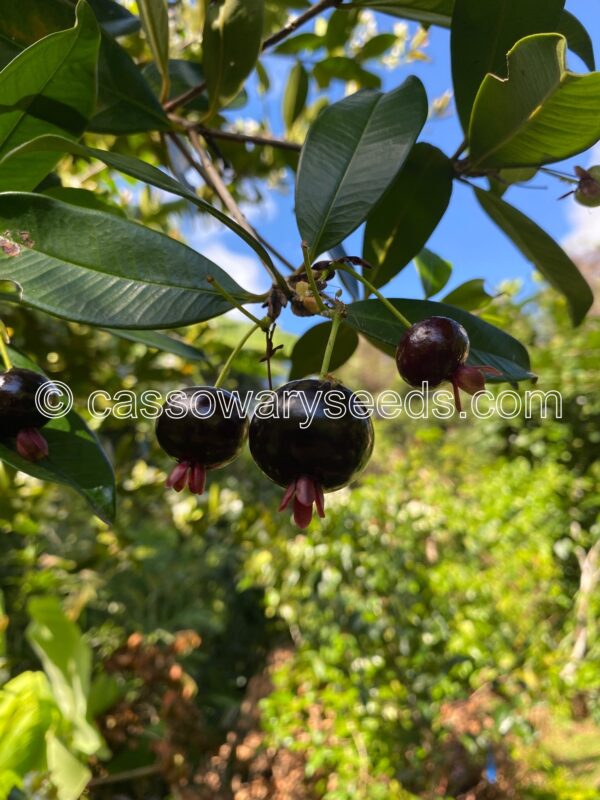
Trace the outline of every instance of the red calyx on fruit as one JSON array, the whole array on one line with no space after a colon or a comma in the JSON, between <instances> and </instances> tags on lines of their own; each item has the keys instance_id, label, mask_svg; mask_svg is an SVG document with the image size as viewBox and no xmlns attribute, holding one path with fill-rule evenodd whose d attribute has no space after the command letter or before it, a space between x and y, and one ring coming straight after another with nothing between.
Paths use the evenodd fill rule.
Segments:
<instances>
[{"instance_id":1,"label":"red calyx on fruit","mask_svg":"<svg viewBox=\"0 0 600 800\"><path fill-rule=\"evenodd\" d=\"M323 518L325 517L323 489L319 483L308 477L302 476L288 485L278 509L280 511L285 510L293 499L293 517L296 524L302 529L306 528L312 519L314 503L319 517Z\"/></svg>"},{"instance_id":2,"label":"red calyx on fruit","mask_svg":"<svg viewBox=\"0 0 600 800\"><path fill-rule=\"evenodd\" d=\"M19 455L23 458L29 461L37 461L48 456L48 444L46 440L36 428L27 428L19 431L16 437L16 448Z\"/></svg>"}]
</instances>

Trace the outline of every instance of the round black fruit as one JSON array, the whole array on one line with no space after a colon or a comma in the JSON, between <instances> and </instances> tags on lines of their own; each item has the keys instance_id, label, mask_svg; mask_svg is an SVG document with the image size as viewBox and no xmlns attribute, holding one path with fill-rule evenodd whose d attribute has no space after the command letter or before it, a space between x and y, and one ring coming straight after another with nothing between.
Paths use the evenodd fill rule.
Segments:
<instances>
[{"instance_id":1,"label":"round black fruit","mask_svg":"<svg viewBox=\"0 0 600 800\"><path fill-rule=\"evenodd\" d=\"M28 369L14 367L0 375L0 438L15 437L24 429L40 429L50 420L36 406L36 394L42 386L48 385L49 390L53 383L43 375Z\"/></svg>"},{"instance_id":2,"label":"round black fruit","mask_svg":"<svg viewBox=\"0 0 600 800\"><path fill-rule=\"evenodd\" d=\"M178 463L167 480L167 485L179 491L188 485L192 492L202 494L204 487L206 470L224 467L237 457L244 443L248 429L247 417L236 406L236 397L226 390L209 386L196 386L173 392L164 404L156 424L156 433L159 444L166 453L177 459Z\"/></svg>"},{"instance_id":3,"label":"round black fruit","mask_svg":"<svg viewBox=\"0 0 600 800\"><path fill-rule=\"evenodd\" d=\"M350 390L338 383L313 379L303 379L286 384L256 410L250 425L249 436L250 451L258 467L273 481L286 489L280 510L284 509L293 499L295 520L300 527L306 527L312 516L313 502L320 516L324 516L323 493L336 490L348 484L366 465L373 450L374 432L369 413Z\"/></svg>"},{"instance_id":4,"label":"round black fruit","mask_svg":"<svg viewBox=\"0 0 600 800\"><path fill-rule=\"evenodd\" d=\"M445 380L450 379L465 362L469 353L469 339L466 331L460 324L450 318L435 316L416 323L409 328L401 339L396 352L396 361L399 373L406 382L418 388L425 382L432 388L437 386Z\"/></svg>"}]
</instances>

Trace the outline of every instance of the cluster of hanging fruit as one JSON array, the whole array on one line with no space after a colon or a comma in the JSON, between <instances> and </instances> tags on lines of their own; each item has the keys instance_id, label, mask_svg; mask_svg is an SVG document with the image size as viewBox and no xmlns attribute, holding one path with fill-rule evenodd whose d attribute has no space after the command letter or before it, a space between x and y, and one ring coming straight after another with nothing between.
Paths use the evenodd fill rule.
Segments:
<instances>
[{"instance_id":1,"label":"cluster of hanging fruit","mask_svg":"<svg viewBox=\"0 0 600 800\"><path fill-rule=\"evenodd\" d=\"M167 480L167 486L177 491L187 488L196 495L204 492L207 472L228 465L238 456L247 438L252 457L264 474L284 489L280 510L292 507L294 521L303 529L310 523L314 508L321 518L325 512L324 494L345 487L365 468L373 450L374 432L370 415L351 390L332 379L304 379L288 383L277 390L255 412L251 422L238 410L230 391L210 386L189 387L169 397L161 411L156 424L156 435L161 448L177 461ZM446 380L453 384L457 406L460 410L459 388L473 394L483 388L486 372L496 372L488 367L467 367L465 363L469 352L469 338L464 328L451 318L431 317L410 326L397 347L396 360L400 374L409 385L434 388ZM35 461L48 457L48 446L40 430L49 420L36 405L36 395L42 386L47 391L53 384L42 375L27 369L12 368L0 375L0 440L14 440L16 450L24 459ZM335 389L335 408L333 414L329 399Z\"/></svg>"}]
</instances>

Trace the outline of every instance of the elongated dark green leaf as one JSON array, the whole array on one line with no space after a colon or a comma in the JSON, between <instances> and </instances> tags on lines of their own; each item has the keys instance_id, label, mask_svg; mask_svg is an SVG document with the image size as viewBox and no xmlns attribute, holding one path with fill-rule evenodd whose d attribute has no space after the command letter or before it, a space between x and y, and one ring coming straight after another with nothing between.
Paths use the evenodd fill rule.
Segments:
<instances>
[{"instance_id":1,"label":"elongated dark green leaf","mask_svg":"<svg viewBox=\"0 0 600 800\"><path fill-rule=\"evenodd\" d=\"M472 108L479 88L486 74L491 73L503 77L507 75L506 54L518 40L529 35L556 30L566 0L492 0L486 3L479 0L456 0L453 14L451 42L453 82L457 111L464 130L468 131Z\"/></svg>"},{"instance_id":2,"label":"elongated dark green leaf","mask_svg":"<svg viewBox=\"0 0 600 800\"><path fill-rule=\"evenodd\" d=\"M301 237L309 244L311 258L341 242L364 221L403 165L427 117L427 99L423 86L417 78L410 77L398 88L385 94L374 91L359 92L325 109L311 126L301 153L296 186L296 214Z\"/></svg>"},{"instance_id":3,"label":"elongated dark green leaf","mask_svg":"<svg viewBox=\"0 0 600 800\"><path fill-rule=\"evenodd\" d=\"M62 317L105 327L142 328L160 328L177 327L218 316L232 307L206 279L211 276L240 302L248 302L254 297L245 292L216 265L190 248L162 234L112 215L68 205L42 195L11 193L0 194L0 226L16 241L21 240L17 256L0 256L0 278L14 280L22 287L22 303Z\"/></svg>"},{"instance_id":4,"label":"elongated dark green leaf","mask_svg":"<svg viewBox=\"0 0 600 800\"><path fill-rule=\"evenodd\" d=\"M493 194L476 188L475 193L482 207L491 218L513 242L522 253L538 270L546 280L566 298L573 324L577 325L581 323L593 302L593 295L589 286L574 263L556 242L534 222L518 210Z\"/></svg>"},{"instance_id":5,"label":"elongated dark green leaf","mask_svg":"<svg viewBox=\"0 0 600 800\"><path fill-rule=\"evenodd\" d=\"M427 300L393 299L389 301L412 323L416 322L431 316L444 316L457 320L467 331L471 345L470 354L467 363L474 366L489 365L502 372L502 376L492 380L519 381L535 377L531 371L528 353L523 345L507 333L462 310L452 306ZM401 324L379 300L373 299L350 304L347 308L346 323L364 335L391 348L396 348L405 330Z\"/></svg>"},{"instance_id":6,"label":"elongated dark green leaf","mask_svg":"<svg viewBox=\"0 0 600 800\"><path fill-rule=\"evenodd\" d=\"M441 291L447 283L452 273L452 264L426 248L425 247L414 259L415 264L427 299Z\"/></svg>"},{"instance_id":7,"label":"elongated dark green leaf","mask_svg":"<svg viewBox=\"0 0 600 800\"><path fill-rule=\"evenodd\" d=\"M383 33L375 36L368 40L356 55L356 59L360 61L365 61L374 58L379 58L398 41L394 34L387 34Z\"/></svg>"},{"instance_id":8,"label":"elongated dark green leaf","mask_svg":"<svg viewBox=\"0 0 600 800\"><path fill-rule=\"evenodd\" d=\"M115 488L113 471L97 439L75 411L71 411L64 417L52 420L42 429L49 446L49 456L41 461L34 463L21 458L10 441L0 442L0 459L14 468L41 480L67 485L82 495L97 515L107 522L113 521L115 513ZM37 372L43 372L36 364L12 348L8 348L14 366L30 369Z\"/></svg>"},{"instance_id":9,"label":"elongated dark green leaf","mask_svg":"<svg viewBox=\"0 0 600 800\"><path fill-rule=\"evenodd\" d=\"M77 7L77 21L74 28L48 36L23 52L0 73L0 158L21 144L44 133L61 134L70 138L78 138L84 130L93 110L96 97L96 66L99 44L99 30L94 14L85 1L81 0ZM54 154L38 152L28 160L26 171L19 159L8 159L4 161L0 175L0 189L33 189L54 166L56 159Z\"/></svg>"},{"instance_id":10,"label":"elongated dark green leaf","mask_svg":"<svg viewBox=\"0 0 600 800\"><path fill-rule=\"evenodd\" d=\"M308 93L309 81L308 75L301 62L297 62L290 71L283 98L283 118L286 129L289 129L304 109Z\"/></svg>"},{"instance_id":11,"label":"elongated dark green leaf","mask_svg":"<svg viewBox=\"0 0 600 800\"><path fill-rule=\"evenodd\" d=\"M313 52L320 48L325 46L325 38L314 33L305 32L289 38L280 43L274 50L275 53L289 55L296 55L304 51Z\"/></svg>"},{"instance_id":12,"label":"elongated dark green leaf","mask_svg":"<svg viewBox=\"0 0 600 800\"><path fill-rule=\"evenodd\" d=\"M271 258L262 245L247 231L221 211L199 197L192 191L160 170L138 159L120 154L88 147L60 137L46 135L19 147L18 153L24 156L39 149L65 153L69 152L86 157L99 159L111 167L144 182L186 199L216 218L233 231L253 249L266 265L272 266ZM3 165L0 160L0 170Z\"/></svg>"},{"instance_id":13,"label":"elongated dark green leaf","mask_svg":"<svg viewBox=\"0 0 600 800\"><path fill-rule=\"evenodd\" d=\"M588 149L600 139L600 73L576 75L566 70L566 40L560 34L541 34L522 39L508 54L509 74L508 80L501 80L492 75L486 76L475 101L469 132L470 158L473 167L521 167L534 166L562 160Z\"/></svg>"},{"instance_id":14,"label":"elongated dark green leaf","mask_svg":"<svg viewBox=\"0 0 600 800\"><path fill-rule=\"evenodd\" d=\"M363 68L354 58L343 56L332 56L318 61L313 70L313 74L320 88L323 89L328 88L332 80L354 81L359 87L367 89L379 89L381 86L381 79L376 75Z\"/></svg>"},{"instance_id":15,"label":"elongated dark green leaf","mask_svg":"<svg viewBox=\"0 0 600 800\"><path fill-rule=\"evenodd\" d=\"M103 32L98 65L99 77L99 99L98 108L89 126L89 130L100 133L126 134L139 132L168 130L170 126L169 122L156 96L138 68L126 51L111 37Z\"/></svg>"},{"instance_id":16,"label":"elongated dark green leaf","mask_svg":"<svg viewBox=\"0 0 600 800\"><path fill-rule=\"evenodd\" d=\"M425 25L434 24L449 27L455 0L360 0L352 4L363 8L378 11L402 18L418 21Z\"/></svg>"},{"instance_id":17,"label":"elongated dark green leaf","mask_svg":"<svg viewBox=\"0 0 600 800\"><path fill-rule=\"evenodd\" d=\"M338 49L343 49L350 38L353 30L357 23L359 13L357 9L336 9L329 18L325 35L325 45L330 52L334 52Z\"/></svg>"},{"instance_id":18,"label":"elongated dark green leaf","mask_svg":"<svg viewBox=\"0 0 600 800\"><path fill-rule=\"evenodd\" d=\"M456 306L467 311L475 311L483 308L491 302L493 298L485 289L485 281L482 279L472 279L462 284L441 299L443 303Z\"/></svg>"},{"instance_id":19,"label":"elongated dark green leaf","mask_svg":"<svg viewBox=\"0 0 600 800\"><path fill-rule=\"evenodd\" d=\"M161 102L166 101L169 96L169 85L170 81L169 70L169 32L167 0L138 0L137 4L143 28L155 62L162 78Z\"/></svg>"},{"instance_id":20,"label":"elongated dark green leaf","mask_svg":"<svg viewBox=\"0 0 600 800\"><path fill-rule=\"evenodd\" d=\"M77 188L59 186L46 189L40 193L61 201L85 208L94 209L114 214L121 217L125 217L126 215L122 208L105 200L95 192Z\"/></svg>"},{"instance_id":21,"label":"elongated dark green leaf","mask_svg":"<svg viewBox=\"0 0 600 800\"><path fill-rule=\"evenodd\" d=\"M373 267L368 276L371 283L378 287L384 285L402 270L422 249L439 223L449 204L453 183L453 171L451 162L440 150L426 143L419 143L413 149L403 168L381 200L370 214L366 225L363 249L363 256Z\"/></svg>"},{"instance_id":22,"label":"elongated dark green leaf","mask_svg":"<svg viewBox=\"0 0 600 800\"><path fill-rule=\"evenodd\" d=\"M566 37L569 47L575 54L579 56L590 70L595 70L595 59L592 39L584 26L573 14L565 10L561 16L557 29L557 31Z\"/></svg>"},{"instance_id":23,"label":"elongated dark green leaf","mask_svg":"<svg viewBox=\"0 0 600 800\"><path fill-rule=\"evenodd\" d=\"M235 97L254 68L260 53L264 21L264 0L223 0L216 2L205 1L205 19L203 37L203 65L210 98L211 115Z\"/></svg>"},{"instance_id":24,"label":"elongated dark green leaf","mask_svg":"<svg viewBox=\"0 0 600 800\"><path fill-rule=\"evenodd\" d=\"M115 37L128 35L138 32L141 26L140 19L114 0L88 0L102 28L111 36Z\"/></svg>"},{"instance_id":25,"label":"elongated dark green leaf","mask_svg":"<svg viewBox=\"0 0 600 800\"><path fill-rule=\"evenodd\" d=\"M305 332L295 343L291 356L291 365L289 379L294 380L312 374L318 374L321 368L324 353L332 326L330 322L325 322L317 325ZM358 336L352 328L342 324L339 329L334 346L329 369L330 373L338 369L351 358L358 345Z\"/></svg>"},{"instance_id":26,"label":"elongated dark green leaf","mask_svg":"<svg viewBox=\"0 0 600 800\"><path fill-rule=\"evenodd\" d=\"M192 346L180 340L159 331L130 330L126 329L113 329L107 328L106 330L110 333L126 340L142 344L149 348L176 355L188 361L203 362L208 362L208 359L203 352Z\"/></svg>"},{"instance_id":27,"label":"elongated dark green leaf","mask_svg":"<svg viewBox=\"0 0 600 800\"><path fill-rule=\"evenodd\" d=\"M94 9L103 28L100 46L98 77L99 108L89 128L98 132L131 133L153 130L165 130L170 126L161 106L130 56L114 40L104 23L108 17L99 10L108 0L95 0ZM0 17L0 67L5 65L23 50L41 38L73 26L75 18L75 7L70 0L21 0L17 3L3 0ZM126 13L139 28L139 20L120 6L116 6Z\"/></svg>"}]
</instances>

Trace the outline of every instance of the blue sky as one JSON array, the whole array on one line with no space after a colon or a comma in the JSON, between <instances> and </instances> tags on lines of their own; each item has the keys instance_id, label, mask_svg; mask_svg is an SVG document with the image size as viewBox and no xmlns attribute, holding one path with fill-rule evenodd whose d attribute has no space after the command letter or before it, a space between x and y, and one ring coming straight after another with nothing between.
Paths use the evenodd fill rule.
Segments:
<instances>
[{"instance_id":1,"label":"blue sky","mask_svg":"<svg viewBox=\"0 0 600 800\"><path fill-rule=\"evenodd\" d=\"M526 294L532 287L532 267L483 213L468 187L456 183L450 208L430 240L428 247L453 263L454 271L448 290L471 278L484 278L490 291L505 279L521 279ZM547 188L534 190L512 187L505 198L531 217L559 241L565 240L575 230L600 228L600 209L588 210L577 206L571 198L559 202L557 198L568 190L569 186L547 176L538 176L533 185ZM191 239L191 244L232 274L246 288L267 288L269 282L249 250L231 234L211 226L209 230L197 226ZM380 70L384 91L394 88L410 74L415 74L424 82L430 101L451 88L449 31L432 27L426 52L430 60L426 63L414 62L390 71ZM293 187L290 180L288 193L271 192L265 206L246 209L253 223L268 240L295 262L300 262L299 237L293 214ZM228 114L230 119L259 117L266 112L273 132L283 134L281 116L281 93L288 70L294 61L271 55L264 58L264 63L271 77L272 89L268 99L260 98L251 83L249 104L242 110ZM462 141L462 132L452 105L448 117L430 119L419 138L437 145L450 156ZM600 60L600 4L595 0L567 0L566 7L585 24L595 44L596 58ZM422 297L422 292L413 265L409 266L383 290L390 297ZM291 332L300 332L314 324L314 320L297 318L286 312L280 320L281 328ZM585 154L555 167L571 174L576 164L590 166L592 154ZM360 255L362 248L362 232L358 231L346 241L347 253ZM378 14L377 20L379 31L389 30L398 20ZM587 71L582 62L569 52L569 68L577 73ZM337 95L341 96L343 84L332 84ZM310 24L302 30L313 30ZM417 27L411 23L411 32Z\"/></svg>"}]
</instances>

